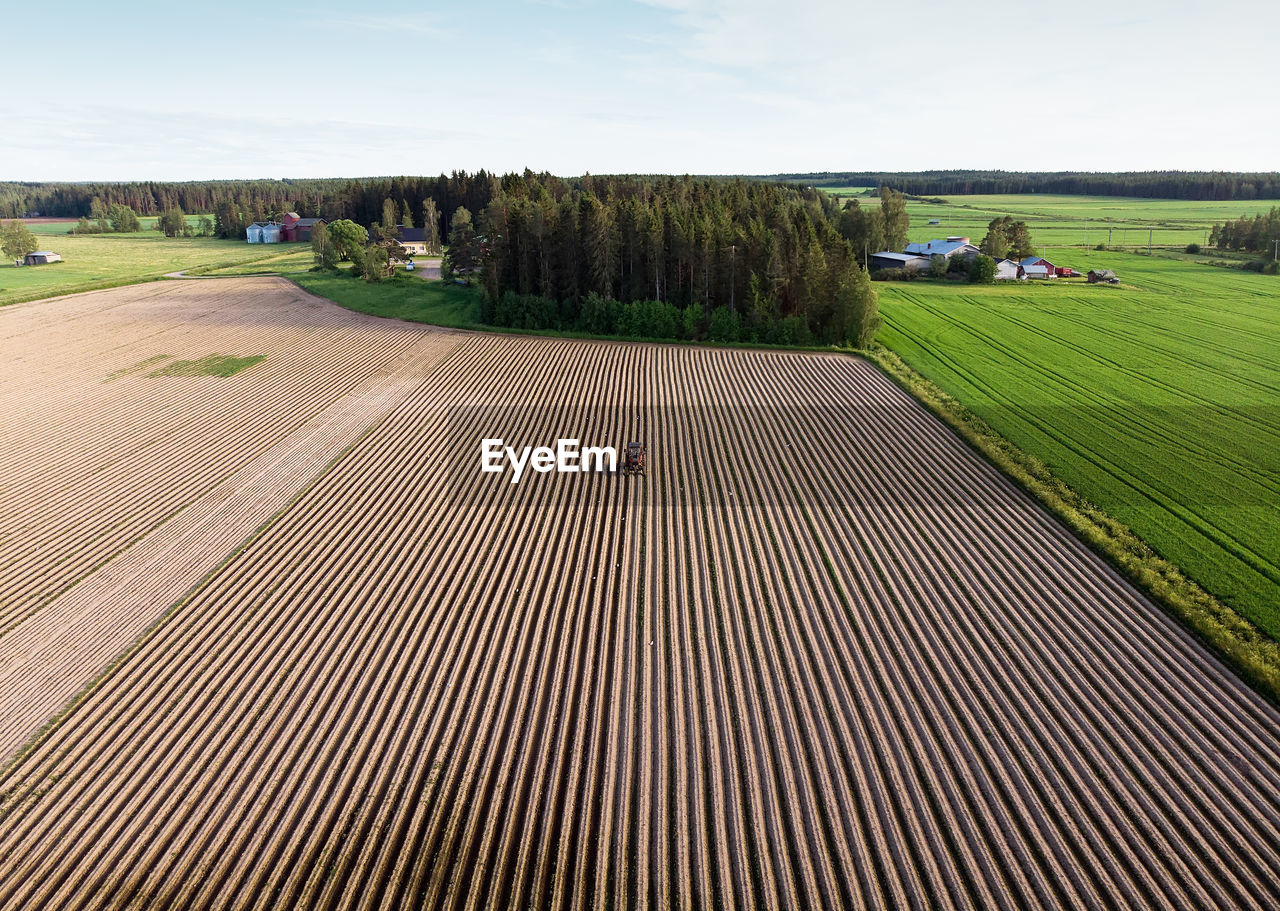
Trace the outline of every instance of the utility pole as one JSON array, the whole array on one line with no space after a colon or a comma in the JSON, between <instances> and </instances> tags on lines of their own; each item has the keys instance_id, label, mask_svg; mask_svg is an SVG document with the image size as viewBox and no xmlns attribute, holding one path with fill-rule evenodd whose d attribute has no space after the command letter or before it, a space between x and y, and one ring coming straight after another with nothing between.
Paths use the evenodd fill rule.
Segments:
<instances>
[{"instance_id":1,"label":"utility pole","mask_svg":"<svg viewBox=\"0 0 1280 911\"><path fill-rule=\"evenodd\" d=\"M1087 251L1088 245L1088 220L1086 217L1084 225L1084 247Z\"/></svg>"},{"instance_id":2,"label":"utility pole","mask_svg":"<svg viewBox=\"0 0 1280 911\"><path fill-rule=\"evenodd\" d=\"M1112 244L1112 238L1113 226L1108 225L1108 240L1107 245L1109 249Z\"/></svg>"},{"instance_id":3,"label":"utility pole","mask_svg":"<svg viewBox=\"0 0 1280 911\"><path fill-rule=\"evenodd\" d=\"M1149 237L1148 252L1148 256L1151 256L1152 250L1152 242L1153 228L1149 226Z\"/></svg>"},{"instance_id":4,"label":"utility pole","mask_svg":"<svg viewBox=\"0 0 1280 911\"><path fill-rule=\"evenodd\" d=\"M1275 252L1273 257L1273 261L1280 262L1280 239L1276 239L1274 242L1275 246Z\"/></svg>"}]
</instances>

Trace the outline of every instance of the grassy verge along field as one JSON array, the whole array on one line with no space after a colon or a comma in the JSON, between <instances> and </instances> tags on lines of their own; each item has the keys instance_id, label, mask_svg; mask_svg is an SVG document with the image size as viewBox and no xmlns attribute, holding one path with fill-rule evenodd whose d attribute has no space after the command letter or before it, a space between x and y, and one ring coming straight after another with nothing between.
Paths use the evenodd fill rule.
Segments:
<instances>
[{"instance_id":1,"label":"grassy verge along field","mask_svg":"<svg viewBox=\"0 0 1280 911\"><path fill-rule=\"evenodd\" d=\"M1115 268L1128 288L1090 286L1074 283L983 287L925 283L881 284L882 342L1018 447L1038 458L1084 497L1138 533L1150 546L1273 637L1280 637L1280 327L1280 286L1274 278L1164 259L1080 251L1067 265Z\"/></svg>"},{"instance_id":2,"label":"grassy verge along field","mask_svg":"<svg viewBox=\"0 0 1280 911\"><path fill-rule=\"evenodd\" d=\"M274 245L253 245L238 241L209 238L167 238L155 233L60 236L49 247L63 256L64 262L49 265L16 267L10 262L0 264L0 306L28 300L151 280L170 272L191 269L198 271L221 266L237 266L287 255L286 251ZM303 250L309 261L311 251Z\"/></svg>"},{"instance_id":3,"label":"grassy verge along field","mask_svg":"<svg viewBox=\"0 0 1280 911\"><path fill-rule=\"evenodd\" d=\"M321 273L306 273L288 276L306 291L328 299L346 308L378 316L455 328L478 327L480 320L480 305L478 291L443 281L428 281L401 273L383 282L369 283L345 274Z\"/></svg>"}]
</instances>

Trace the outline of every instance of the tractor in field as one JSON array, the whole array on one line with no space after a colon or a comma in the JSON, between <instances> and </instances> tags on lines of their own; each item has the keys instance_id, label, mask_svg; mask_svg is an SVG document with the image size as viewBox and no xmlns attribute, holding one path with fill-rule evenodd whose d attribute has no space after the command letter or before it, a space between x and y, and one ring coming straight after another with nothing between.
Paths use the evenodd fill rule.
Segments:
<instances>
[{"instance_id":1,"label":"tractor in field","mask_svg":"<svg viewBox=\"0 0 1280 911\"><path fill-rule=\"evenodd\" d=\"M622 462L622 473L629 475L636 474L645 475L645 457L646 451L644 445L639 442L629 442L624 452Z\"/></svg>"}]
</instances>

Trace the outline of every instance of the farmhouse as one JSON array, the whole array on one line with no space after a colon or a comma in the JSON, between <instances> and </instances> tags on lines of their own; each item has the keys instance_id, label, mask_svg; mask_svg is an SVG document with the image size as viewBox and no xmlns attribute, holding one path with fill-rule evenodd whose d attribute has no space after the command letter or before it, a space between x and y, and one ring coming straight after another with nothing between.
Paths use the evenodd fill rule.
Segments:
<instances>
[{"instance_id":1,"label":"farmhouse","mask_svg":"<svg viewBox=\"0 0 1280 911\"><path fill-rule=\"evenodd\" d=\"M48 264L62 261L62 257L55 252L49 251L37 251L26 254L23 261L25 265L35 265Z\"/></svg>"},{"instance_id":2,"label":"farmhouse","mask_svg":"<svg viewBox=\"0 0 1280 911\"><path fill-rule=\"evenodd\" d=\"M280 243L282 226L274 222L256 222L246 227L246 238L248 243Z\"/></svg>"},{"instance_id":3,"label":"farmhouse","mask_svg":"<svg viewBox=\"0 0 1280 911\"><path fill-rule=\"evenodd\" d=\"M930 257L906 253L898 253L890 251L876 252L870 256L870 270L893 269L904 269L911 272L924 270L930 267Z\"/></svg>"},{"instance_id":4,"label":"farmhouse","mask_svg":"<svg viewBox=\"0 0 1280 911\"><path fill-rule=\"evenodd\" d=\"M425 228L407 228L403 226L397 226L399 234L399 242L409 254L416 255L428 255L429 253Z\"/></svg>"},{"instance_id":5,"label":"farmhouse","mask_svg":"<svg viewBox=\"0 0 1280 911\"><path fill-rule=\"evenodd\" d=\"M290 212L283 216L282 223L280 227L281 239L285 242L309 242L311 238L311 233L314 226L318 224L326 224L325 220L321 218L302 218L295 212Z\"/></svg>"},{"instance_id":6,"label":"farmhouse","mask_svg":"<svg viewBox=\"0 0 1280 911\"><path fill-rule=\"evenodd\" d=\"M967 258L977 255L981 252L979 248L970 243L970 237L952 236L943 240L937 239L922 243L908 243L904 253L928 257L940 254L949 260L953 256L958 255Z\"/></svg>"},{"instance_id":7,"label":"farmhouse","mask_svg":"<svg viewBox=\"0 0 1280 911\"><path fill-rule=\"evenodd\" d=\"M1114 271L1107 269L1089 270L1087 277L1088 283L1101 283L1118 284L1119 280Z\"/></svg>"}]
</instances>

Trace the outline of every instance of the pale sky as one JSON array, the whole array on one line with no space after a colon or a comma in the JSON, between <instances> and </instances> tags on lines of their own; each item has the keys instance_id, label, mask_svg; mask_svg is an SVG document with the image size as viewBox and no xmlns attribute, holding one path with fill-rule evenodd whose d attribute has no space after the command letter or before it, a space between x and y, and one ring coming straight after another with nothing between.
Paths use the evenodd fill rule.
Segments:
<instances>
[{"instance_id":1,"label":"pale sky","mask_svg":"<svg viewBox=\"0 0 1280 911\"><path fill-rule=\"evenodd\" d=\"M810 0L529 0L525 2L237 2L62 2L47 16L0 10L8 91L0 102L0 180L108 180L433 174L457 169L546 170L563 175L630 172L703 174L971 168L1021 170L1280 169L1280 119L1275 117L1274 7L1260 0L1083 0L1071 3L974 2L943 4Z\"/></svg>"}]
</instances>

